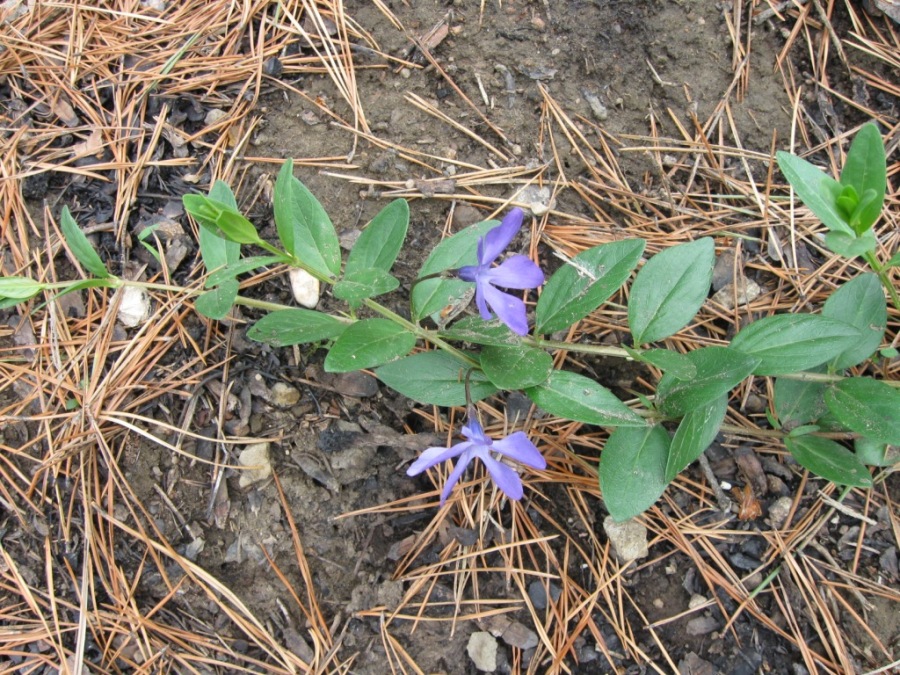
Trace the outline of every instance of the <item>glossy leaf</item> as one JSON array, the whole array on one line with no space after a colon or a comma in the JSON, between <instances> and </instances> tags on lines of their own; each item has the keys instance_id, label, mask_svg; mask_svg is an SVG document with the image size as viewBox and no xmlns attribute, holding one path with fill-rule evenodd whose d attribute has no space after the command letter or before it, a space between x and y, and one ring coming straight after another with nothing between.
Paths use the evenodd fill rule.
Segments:
<instances>
[{"instance_id":1,"label":"glossy leaf","mask_svg":"<svg viewBox=\"0 0 900 675\"><path fill-rule=\"evenodd\" d=\"M379 268L365 268L346 273L343 279L336 283L333 289L334 296L349 303L355 307L364 299L378 296L395 290L399 285L399 281L386 270Z\"/></svg>"},{"instance_id":2,"label":"glossy leaf","mask_svg":"<svg viewBox=\"0 0 900 675\"><path fill-rule=\"evenodd\" d=\"M865 377L854 377L844 379L827 388L825 394L825 402L829 410L841 424L852 431L871 439L893 445L900 445L900 391L884 382Z\"/></svg>"},{"instance_id":3,"label":"glossy leaf","mask_svg":"<svg viewBox=\"0 0 900 675\"><path fill-rule=\"evenodd\" d=\"M882 341L887 326L887 306L883 288L876 274L868 273L857 276L840 286L826 301L822 310L822 315L852 325L860 331L860 337L833 359L829 363L835 370L842 370L860 364L876 352Z\"/></svg>"},{"instance_id":4,"label":"glossy leaf","mask_svg":"<svg viewBox=\"0 0 900 675\"><path fill-rule=\"evenodd\" d=\"M850 220L851 227L859 234L871 228L881 213L885 197L886 183L886 159L883 141L876 125L870 122L862 126L853 139L840 177L841 185L852 188L859 197L859 203Z\"/></svg>"},{"instance_id":5,"label":"glossy leaf","mask_svg":"<svg viewBox=\"0 0 900 675\"><path fill-rule=\"evenodd\" d=\"M60 228L69 249L77 260L94 276L103 278L110 276L104 264L86 236L77 224L66 206L63 206L60 217Z\"/></svg>"},{"instance_id":6,"label":"glossy leaf","mask_svg":"<svg viewBox=\"0 0 900 675\"><path fill-rule=\"evenodd\" d=\"M419 273L419 278L448 270L454 270L466 265L473 265L477 263L477 240L499 224L498 220L489 220L477 223L445 239L436 246L428 256ZM418 321L443 309L471 289L472 284L453 277L426 279L415 284L411 294L411 313L414 321Z\"/></svg>"},{"instance_id":7,"label":"glossy leaf","mask_svg":"<svg viewBox=\"0 0 900 675\"><path fill-rule=\"evenodd\" d=\"M689 379L680 379L667 372L660 381L657 390L657 399L659 408L664 414L675 417L684 415L697 408L707 405L723 396L753 372L759 360L726 347L711 346L694 350L686 355L696 369L696 375Z\"/></svg>"},{"instance_id":8,"label":"glossy leaf","mask_svg":"<svg viewBox=\"0 0 900 675\"><path fill-rule=\"evenodd\" d=\"M627 280L643 253L646 242L642 239L631 239L601 245L584 251L565 263L546 283L536 307L535 320L535 333L546 334L565 329L597 309Z\"/></svg>"},{"instance_id":9,"label":"glossy leaf","mask_svg":"<svg viewBox=\"0 0 900 675\"><path fill-rule=\"evenodd\" d=\"M28 277L12 276L10 277L0 277L0 298L5 298L16 300L14 304L18 304L18 301L24 301L40 293L45 285Z\"/></svg>"},{"instance_id":10,"label":"glossy leaf","mask_svg":"<svg viewBox=\"0 0 900 675\"><path fill-rule=\"evenodd\" d=\"M671 481L682 471L702 454L716 438L727 411L728 397L724 395L713 401L693 409L686 414L681 421L671 442L666 469L666 482Z\"/></svg>"},{"instance_id":11,"label":"glossy leaf","mask_svg":"<svg viewBox=\"0 0 900 675\"><path fill-rule=\"evenodd\" d=\"M293 174L293 159L288 159L283 165L277 177L273 202L276 227L280 239L286 251L310 268L326 276L337 276L340 272L341 262L339 241L334 227L325 210L314 196Z\"/></svg>"},{"instance_id":12,"label":"glossy leaf","mask_svg":"<svg viewBox=\"0 0 900 675\"><path fill-rule=\"evenodd\" d=\"M348 372L383 365L407 354L415 347L416 336L404 328L387 319L375 318L358 321L344 330L333 344L324 362L325 372Z\"/></svg>"},{"instance_id":13,"label":"glossy leaf","mask_svg":"<svg viewBox=\"0 0 900 675\"><path fill-rule=\"evenodd\" d=\"M778 151L776 155L779 167L799 198L829 230L855 236L838 206L836 201L842 190L840 183L806 160L786 152Z\"/></svg>"},{"instance_id":14,"label":"glossy leaf","mask_svg":"<svg viewBox=\"0 0 900 675\"><path fill-rule=\"evenodd\" d=\"M788 379L780 377L775 380L774 391L774 403L775 411L778 421L785 431L790 431L796 427L818 420L827 410L824 399L826 385L821 382Z\"/></svg>"},{"instance_id":15,"label":"glossy leaf","mask_svg":"<svg viewBox=\"0 0 900 675\"><path fill-rule=\"evenodd\" d=\"M248 330L247 335L250 339L277 347L281 347L307 343L315 343L338 338L350 324L327 314L313 310L297 308L288 308L266 314Z\"/></svg>"},{"instance_id":16,"label":"glossy leaf","mask_svg":"<svg viewBox=\"0 0 900 675\"><path fill-rule=\"evenodd\" d=\"M753 372L758 375L778 375L804 371L830 360L854 345L860 338L860 332L852 325L823 316L807 314L785 314L761 318L742 329L732 340L731 348L761 360Z\"/></svg>"},{"instance_id":17,"label":"glossy leaf","mask_svg":"<svg viewBox=\"0 0 900 675\"><path fill-rule=\"evenodd\" d=\"M512 346L521 344L521 337L515 334L503 323L498 319L486 321L479 316L467 316L456 322L451 326L442 330L439 334L446 339L483 345Z\"/></svg>"},{"instance_id":18,"label":"glossy leaf","mask_svg":"<svg viewBox=\"0 0 900 675\"><path fill-rule=\"evenodd\" d=\"M452 356L442 351L431 351L415 354L380 367L375 370L376 376L385 384L408 398L423 404L448 407L467 405L465 381L469 368ZM483 399L497 392L497 388L487 380L482 372L472 371L469 380L472 402Z\"/></svg>"},{"instance_id":19,"label":"glossy leaf","mask_svg":"<svg viewBox=\"0 0 900 675\"><path fill-rule=\"evenodd\" d=\"M280 256L254 256L232 262L224 266L209 274L205 283L205 287L209 288L217 285L227 280L234 279L239 276L259 268L279 263L285 261Z\"/></svg>"},{"instance_id":20,"label":"glossy leaf","mask_svg":"<svg viewBox=\"0 0 900 675\"><path fill-rule=\"evenodd\" d=\"M646 421L622 402L609 390L588 377L568 371L554 370L547 381L538 386L525 389L526 395L539 407L550 414L567 419L600 426L613 426L646 427Z\"/></svg>"},{"instance_id":21,"label":"glossy leaf","mask_svg":"<svg viewBox=\"0 0 900 675\"><path fill-rule=\"evenodd\" d=\"M381 210L363 230L349 254L345 269L346 276L375 267L386 272L390 271L401 249L407 233L409 222L409 207L405 199L396 199Z\"/></svg>"},{"instance_id":22,"label":"glossy leaf","mask_svg":"<svg viewBox=\"0 0 900 675\"><path fill-rule=\"evenodd\" d=\"M195 299L195 308L198 313L211 319L220 320L226 316L233 306L238 293L239 287L237 280L231 279L224 281L214 289L204 292Z\"/></svg>"},{"instance_id":23,"label":"glossy leaf","mask_svg":"<svg viewBox=\"0 0 900 675\"><path fill-rule=\"evenodd\" d=\"M632 286L628 307L628 323L636 345L657 341L672 335L689 323L706 300L710 287L715 256L714 245L712 238L702 238L693 242L677 245L662 251L649 260L639 272Z\"/></svg>"},{"instance_id":24,"label":"glossy leaf","mask_svg":"<svg viewBox=\"0 0 900 675\"><path fill-rule=\"evenodd\" d=\"M832 440L811 435L804 435L796 437L786 437L784 441L787 449L798 463L820 477L840 485L866 488L872 486L872 479L867 469L853 453L843 446Z\"/></svg>"},{"instance_id":25,"label":"glossy leaf","mask_svg":"<svg viewBox=\"0 0 900 675\"><path fill-rule=\"evenodd\" d=\"M546 381L550 375L552 368L552 358L549 353L539 349L521 346L486 346L482 349L480 362L483 371L490 381L500 389L507 391L521 389L538 385Z\"/></svg>"},{"instance_id":26,"label":"glossy leaf","mask_svg":"<svg viewBox=\"0 0 900 675\"><path fill-rule=\"evenodd\" d=\"M614 520L621 522L640 514L652 506L662 494L667 486L666 469L670 443L669 434L659 425L641 428L620 428L615 430L606 441L600 458L599 479L604 504Z\"/></svg>"}]
</instances>

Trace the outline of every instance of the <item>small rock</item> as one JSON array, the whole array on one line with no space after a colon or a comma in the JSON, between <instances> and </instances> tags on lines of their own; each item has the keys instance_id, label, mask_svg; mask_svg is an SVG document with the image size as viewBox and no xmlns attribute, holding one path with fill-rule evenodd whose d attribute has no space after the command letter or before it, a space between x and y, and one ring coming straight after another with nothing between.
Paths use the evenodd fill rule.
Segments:
<instances>
[{"instance_id":1,"label":"small rock","mask_svg":"<svg viewBox=\"0 0 900 675\"><path fill-rule=\"evenodd\" d=\"M712 300L726 309L732 309L736 306L742 306L748 304L761 295L762 289L754 280L743 278L736 284L728 284L723 287L712 296Z\"/></svg>"},{"instance_id":2,"label":"small rock","mask_svg":"<svg viewBox=\"0 0 900 675\"><path fill-rule=\"evenodd\" d=\"M714 618L706 616L691 619L686 626L686 631L689 635L696 636L706 635L716 630L719 626L719 622Z\"/></svg>"},{"instance_id":3,"label":"small rock","mask_svg":"<svg viewBox=\"0 0 900 675\"><path fill-rule=\"evenodd\" d=\"M150 312L150 301L149 296L146 291L141 288L130 286L126 286L123 290L122 299L118 311L118 320L125 327L132 328L144 323L149 318Z\"/></svg>"},{"instance_id":4,"label":"small rock","mask_svg":"<svg viewBox=\"0 0 900 675\"><path fill-rule=\"evenodd\" d=\"M678 669L679 675L715 675L718 671L713 664L703 659L693 652L689 652L678 664Z\"/></svg>"},{"instance_id":5,"label":"small rock","mask_svg":"<svg viewBox=\"0 0 900 675\"><path fill-rule=\"evenodd\" d=\"M539 580L534 580L529 585L528 590L528 594L534 608L538 610L546 609L548 604L547 597L547 591L543 582ZM561 589L556 585L550 582L549 587L550 596L555 603L561 595Z\"/></svg>"},{"instance_id":6,"label":"small rock","mask_svg":"<svg viewBox=\"0 0 900 675\"><path fill-rule=\"evenodd\" d=\"M537 635L534 631L517 621L513 621L507 629L502 635L502 638L506 644L524 650L532 649L538 645L539 640Z\"/></svg>"},{"instance_id":7,"label":"small rock","mask_svg":"<svg viewBox=\"0 0 900 675\"><path fill-rule=\"evenodd\" d=\"M238 457L238 462L241 466L248 467L252 467L241 472L239 480L239 485L242 489L257 482L267 479L272 473L272 468L269 456L269 443L257 443L245 447Z\"/></svg>"},{"instance_id":8,"label":"small rock","mask_svg":"<svg viewBox=\"0 0 900 675\"><path fill-rule=\"evenodd\" d=\"M703 595L695 594L690 597L688 608L692 610L705 604L706 604L707 600Z\"/></svg>"},{"instance_id":9,"label":"small rock","mask_svg":"<svg viewBox=\"0 0 900 675\"><path fill-rule=\"evenodd\" d=\"M498 645L496 640L490 633L482 631L472 633L467 646L467 653L477 669L483 672L494 672L497 668L497 657Z\"/></svg>"},{"instance_id":10,"label":"small rock","mask_svg":"<svg viewBox=\"0 0 900 675\"><path fill-rule=\"evenodd\" d=\"M645 526L634 519L619 523L614 520L611 516L607 516L604 520L603 526L615 554L620 563L624 564L637 559L647 557L649 550L647 540L647 531Z\"/></svg>"},{"instance_id":11,"label":"small rock","mask_svg":"<svg viewBox=\"0 0 900 675\"><path fill-rule=\"evenodd\" d=\"M734 249L725 249L717 258L713 269L712 280L712 287L714 291L718 291L733 282L735 258L736 253Z\"/></svg>"},{"instance_id":12,"label":"small rock","mask_svg":"<svg viewBox=\"0 0 900 675\"><path fill-rule=\"evenodd\" d=\"M467 204L458 204L454 210L452 222L455 229L461 229L480 221L483 220L481 212L476 208Z\"/></svg>"},{"instance_id":13,"label":"small rock","mask_svg":"<svg viewBox=\"0 0 900 675\"><path fill-rule=\"evenodd\" d=\"M294 387L285 383L277 382L272 387L269 394L272 405L282 408L287 408L297 404L300 399L300 392Z\"/></svg>"},{"instance_id":14,"label":"small rock","mask_svg":"<svg viewBox=\"0 0 900 675\"><path fill-rule=\"evenodd\" d=\"M789 514L793 504L792 498L785 496L775 500L769 508L769 517L772 527L776 529L780 528L785 522Z\"/></svg>"},{"instance_id":15,"label":"small rock","mask_svg":"<svg viewBox=\"0 0 900 675\"><path fill-rule=\"evenodd\" d=\"M338 392L344 396L359 398L366 398L374 396L378 393L378 383L376 378L368 374L361 371L353 371L348 373L343 373L336 376L333 381L333 385Z\"/></svg>"},{"instance_id":16,"label":"small rock","mask_svg":"<svg viewBox=\"0 0 900 675\"><path fill-rule=\"evenodd\" d=\"M294 299L299 304L310 309L316 308L320 295L320 282L314 277L303 269L295 268L289 271L290 282Z\"/></svg>"}]
</instances>

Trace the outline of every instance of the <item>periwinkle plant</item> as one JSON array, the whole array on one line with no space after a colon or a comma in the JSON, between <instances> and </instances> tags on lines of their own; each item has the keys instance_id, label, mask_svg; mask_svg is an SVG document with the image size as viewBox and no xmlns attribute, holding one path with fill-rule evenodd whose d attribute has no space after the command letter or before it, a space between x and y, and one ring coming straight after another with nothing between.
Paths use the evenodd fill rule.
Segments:
<instances>
[{"instance_id":1,"label":"periwinkle plant","mask_svg":"<svg viewBox=\"0 0 900 675\"><path fill-rule=\"evenodd\" d=\"M500 490L512 500L523 497L522 481L496 454L539 471L547 462L522 430L493 441L478 422L473 403L503 391L520 390L548 414L610 429L597 472L605 505L614 519L625 520L651 507L670 481L700 456L722 429L731 390L751 375L776 377L769 416L773 428L797 462L823 478L847 486L869 487L874 482L868 466L890 466L892 446L900 445L900 396L895 383L846 373L866 363L881 348L888 321L883 284L900 308L887 271L900 263L900 254L881 264L871 228L881 213L886 180L884 152L876 129L866 125L853 143L839 183L793 156L779 154L780 165L800 195L830 230L826 243L843 256L863 255L877 274L858 275L834 291L819 314L775 314L748 324L728 343L700 347L686 354L652 347L688 325L708 297L715 254L713 239L702 238L665 249L645 262L630 285L627 320L633 344L614 347L554 341L544 337L567 329L601 307L632 276L644 253L644 240L628 239L595 246L568 260L545 281L537 298L531 335L523 297L505 291L533 291L545 280L543 271L525 255L515 254L496 264L521 228L525 214L514 208L501 221L481 221L440 242L428 255L410 292L409 320L376 300L400 287L391 272L405 240L410 210L404 199L391 202L369 223L343 262L334 225L315 197L293 176L292 161L285 162L275 185L274 208L280 247L262 239L253 224L238 211L231 189L217 181L208 195L185 196L186 211L201 225L200 250L209 272L204 291L125 280L111 275L65 208L61 229L73 254L95 278L84 281L45 284L23 277L0 278L0 307L23 303L45 291L132 285L192 294L197 311L215 320L224 317L236 303L268 311L248 330L248 337L279 347L304 343L326 349L325 370L341 373L370 367L384 384L424 405L469 407L463 441L448 448L428 448L407 470L413 476L449 459L459 458L440 494L443 505L472 459L479 458ZM332 289L333 297L346 303L346 311L334 313L276 305L238 295L238 276L275 264L301 268ZM631 359L651 364L664 371L653 396L641 396L641 405L628 406L608 389L583 374L554 367L551 352L557 349ZM444 325L441 313L470 293L474 283L478 313ZM242 246L255 246L269 255L242 257Z\"/></svg>"}]
</instances>

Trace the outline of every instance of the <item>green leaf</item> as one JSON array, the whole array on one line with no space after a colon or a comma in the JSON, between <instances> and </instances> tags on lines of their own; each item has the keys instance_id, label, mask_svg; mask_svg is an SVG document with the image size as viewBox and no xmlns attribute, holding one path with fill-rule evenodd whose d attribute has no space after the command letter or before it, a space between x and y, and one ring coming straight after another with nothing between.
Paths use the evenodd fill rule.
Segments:
<instances>
[{"instance_id":1,"label":"green leaf","mask_svg":"<svg viewBox=\"0 0 900 675\"><path fill-rule=\"evenodd\" d=\"M384 294L395 290L399 285L399 281L383 268L374 268L359 269L346 273L344 278L334 285L333 293L336 298L346 301L353 307L357 307L362 300Z\"/></svg>"},{"instance_id":2,"label":"green leaf","mask_svg":"<svg viewBox=\"0 0 900 675\"><path fill-rule=\"evenodd\" d=\"M852 346L860 337L859 331L849 324L823 316L807 314L785 314L761 318L742 329L732 340L731 348L760 359L760 363L753 372L757 375L776 375L800 372L829 361Z\"/></svg>"},{"instance_id":3,"label":"green leaf","mask_svg":"<svg viewBox=\"0 0 900 675\"><path fill-rule=\"evenodd\" d=\"M282 347L300 344L321 342L339 337L350 324L327 314L318 311L298 308L288 308L269 313L256 322L248 331L247 335L250 339L268 344L274 347Z\"/></svg>"},{"instance_id":4,"label":"green leaf","mask_svg":"<svg viewBox=\"0 0 900 675\"><path fill-rule=\"evenodd\" d=\"M782 172L800 199L829 230L854 235L853 231L840 211L836 201L842 190L841 184L807 161L789 153L778 151L776 155L778 164Z\"/></svg>"},{"instance_id":5,"label":"green leaf","mask_svg":"<svg viewBox=\"0 0 900 675\"><path fill-rule=\"evenodd\" d=\"M207 270L211 271L239 261L240 256L240 244L221 237L209 228L201 226L198 233L201 256ZM221 180L217 180L210 189L209 198L221 203L236 211L238 207L235 197L229 186Z\"/></svg>"},{"instance_id":6,"label":"green leaf","mask_svg":"<svg viewBox=\"0 0 900 675\"><path fill-rule=\"evenodd\" d=\"M643 253L646 242L642 239L631 239L600 245L582 252L569 261L553 274L544 287L536 308L536 334L546 334L565 329L597 309L626 281Z\"/></svg>"},{"instance_id":7,"label":"green leaf","mask_svg":"<svg viewBox=\"0 0 900 675\"><path fill-rule=\"evenodd\" d=\"M240 275L251 271L261 267L284 262L283 258L279 256L254 256L232 262L224 266L209 274L205 283L205 288L210 288L219 284L227 280L234 279Z\"/></svg>"},{"instance_id":8,"label":"green leaf","mask_svg":"<svg viewBox=\"0 0 900 675\"><path fill-rule=\"evenodd\" d=\"M601 455L599 474L599 482L605 506L614 520L621 522L640 514L652 506L662 494L667 486L666 469L670 443L669 435L660 425L642 428L619 428L612 433L606 443Z\"/></svg>"},{"instance_id":9,"label":"green leaf","mask_svg":"<svg viewBox=\"0 0 900 675\"><path fill-rule=\"evenodd\" d=\"M375 374L384 383L401 394L421 404L449 407L466 405L466 374L471 369L452 356L442 351L430 351L412 355L376 369ZM472 371L469 380L470 384L471 402L483 399L497 392L497 388L487 380L481 371Z\"/></svg>"},{"instance_id":10,"label":"green leaf","mask_svg":"<svg viewBox=\"0 0 900 675\"><path fill-rule=\"evenodd\" d=\"M372 268L382 269L385 273L390 271L401 249L406 236L409 223L409 207L405 199L396 199L381 210L372 220L362 232L349 254L345 270L345 275Z\"/></svg>"},{"instance_id":11,"label":"green leaf","mask_svg":"<svg viewBox=\"0 0 900 675\"><path fill-rule=\"evenodd\" d=\"M466 316L440 332L440 336L446 339L483 345L512 346L521 344L521 337L512 332L508 327L498 319L486 321L479 316Z\"/></svg>"},{"instance_id":12,"label":"green leaf","mask_svg":"<svg viewBox=\"0 0 900 675\"><path fill-rule=\"evenodd\" d=\"M546 381L550 375L552 368L552 358L550 354L540 349L523 346L485 346L481 352L481 367L490 381L500 389L507 391L521 389L538 385Z\"/></svg>"},{"instance_id":13,"label":"green leaf","mask_svg":"<svg viewBox=\"0 0 900 675\"><path fill-rule=\"evenodd\" d=\"M646 421L622 402L609 390L588 377L568 371L554 370L547 381L537 386L525 389L525 394L539 407L550 414L575 421L602 426L643 427L647 426Z\"/></svg>"},{"instance_id":14,"label":"green leaf","mask_svg":"<svg viewBox=\"0 0 900 675\"><path fill-rule=\"evenodd\" d=\"M853 453L843 446L830 439L809 435L794 437L788 437L784 439L785 446L798 463L820 477L840 485L868 488L872 486L872 479L867 469Z\"/></svg>"},{"instance_id":15,"label":"green leaf","mask_svg":"<svg viewBox=\"0 0 900 675\"><path fill-rule=\"evenodd\" d=\"M651 258L640 271L632 285L628 308L628 322L636 345L658 341L675 333L689 323L705 301L709 291L715 259L714 241L707 237L666 249Z\"/></svg>"},{"instance_id":16,"label":"green leaf","mask_svg":"<svg viewBox=\"0 0 900 675\"><path fill-rule=\"evenodd\" d=\"M885 197L886 183L886 155L881 135L876 125L870 122L862 126L852 141L840 178L841 185L852 188L861 198L852 216L851 224L858 235L869 230L881 214ZM866 198L867 192L872 195Z\"/></svg>"},{"instance_id":17,"label":"green leaf","mask_svg":"<svg viewBox=\"0 0 900 675\"><path fill-rule=\"evenodd\" d=\"M185 209L202 227L207 229L213 234L239 244L258 244L261 240L253 224L238 211L230 205L203 195L193 194L186 194L182 198Z\"/></svg>"},{"instance_id":18,"label":"green leaf","mask_svg":"<svg viewBox=\"0 0 900 675\"><path fill-rule=\"evenodd\" d=\"M642 351L634 350L626 346L622 346L635 361L652 365L678 379L689 379L695 377L697 370L693 362L686 355L667 349L653 349Z\"/></svg>"},{"instance_id":19,"label":"green leaf","mask_svg":"<svg viewBox=\"0 0 900 675\"><path fill-rule=\"evenodd\" d=\"M77 224L66 206L63 206L60 218L60 227L69 249L78 261L94 276L103 278L110 276L103 262L83 232Z\"/></svg>"},{"instance_id":20,"label":"green leaf","mask_svg":"<svg viewBox=\"0 0 900 675\"><path fill-rule=\"evenodd\" d=\"M205 292L198 296L195 301L195 310L202 315L215 320L220 320L226 316L233 306L238 293L239 287L237 280L231 279L224 281L214 289Z\"/></svg>"},{"instance_id":21,"label":"green leaf","mask_svg":"<svg viewBox=\"0 0 900 675\"><path fill-rule=\"evenodd\" d=\"M818 420L827 410L824 400L826 385L821 382L776 378L774 388L774 405L776 415L781 426L787 431L799 426Z\"/></svg>"},{"instance_id":22,"label":"green leaf","mask_svg":"<svg viewBox=\"0 0 900 675\"><path fill-rule=\"evenodd\" d=\"M876 274L868 273L860 275L841 285L826 301L821 315L852 325L860 331L860 338L836 356L829 364L838 371L860 364L876 352L882 341L887 326L887 306L883 288Z\"/></svg>"},{"instance_id":23,"label":"green leaf","mask_svg":"<svg viewBox=\"0 0 900 675\"><path fill-rule=\"evenodd\" d=\"M716 437L727 412L728 402L728 397L724 395L717 399L702 406L689 411L682 419L671 442L666 468L666 482L671 481L683 470L700 456L710 445Z\"/></svg>"},{"instance_id":24,"label":"green leaf","mask_svg":"<svg viewBox=\"0 0 900 675\"><path fill-rule=\"evenodd\" d=\"M0 298L6 298L17 301L12 304L29 299L41 292L44 288L44 284L27 277L12 276L10 277L0 277Z\"/></svg>"},{"instance_id":25,"label":"green leaf","mask_svg":"<svg viewBox=\"0 0 900 675\"><path fill-rule=\"evenodd\" d=\"M468 265L475 265L477 261L477 242L488 231L500 223L495 220L487 220L470 226L439 243L431 252L419 272L419 278ZM459 299L471 288L473 284L454 278L432 278L417 282L413 288L411 295L411 315L416 322L443 309L452 302Z\"/></svg>"},{"instance_id":26,"label":"green leaf","mask_svg":"<svg viewBox=\"0 0 900 675\"><path fill-rule=\"evenodd\" d=\"M900 267L900 250L898 250L890 259L885 266L886 269L892 267Z\"/></svg>"},{"instance_id":27,"label":"green leaf","mask_svg":"<svg viewBox=\"0 0 900 675\"><path fill-rule=\"evenodd\" d=\"M876 249L877 245L877 241L874 235L871 231L867 231L858 237L854 234L832 231L825 234L825 241L826 245L830 250L839 255L846 258L852 258L863 255Z\"/></svg>"},{"instance_id":28,"label":"green leaf","mask_svg":"<svg viewBox=\"0 0 900 675\"><path fill-rule=\"evenodd\" d=\"M358 321L344 330L332 346L324 362L325 372L349 372L382 365L407 354L415 347L416 336L404 328L387 319L375 318Z\"/></svg>"},{"instance_id":29,"label":"green leaf","mask_svg":"<svg viewBox=\"0 0 900 675\"><path fill-rule=\"evenodd\" d=\"M845 378L827 389L825 393L825 401L829 410L843 426L863 436L892 445L900 445L900 391L881 381L863 377Z\"/></svg>"},{"instance_id":30,"label":"green leaf","mask_svg":"<svg viewBox=\"0 0 900 675\"><path fill-rule=\"evenodd\" d=\"M859 437L854 440L854 450L856 455L860 462L867 466L871 466L886 467L891 466L900 461L900 447L889 445L864 437Z\"/></svg>"},{"instance_id":31,"label":"green leaf","mask_svg":"<svg viewBox=\"0 0 900 675\"><path fill-rule=\"evenodd\" d=\"M288 159L283 165L277 177L273 202L276 227L281 241L287 252L312 269L326 276L335 276L339 274L341 262L339 241L334 227L325 210L312 194L293 174L293 159Z\"/></svg>"},{"instance_id":32,"label":"green leaf","mask_svg":"<svg viewBox=\"0 0 900 675\"><path fill-rule=\"evenodd\" d=\"M696 375L690 379L680 379L667 372L660 381L657 390L657 399L660 410L666 415L676 417L684 415L693 410L707 405L723 396L753 372L760 360L726 347L712 346L696 349L686 355L696 369Z\"/></svg>"}]
</instances>

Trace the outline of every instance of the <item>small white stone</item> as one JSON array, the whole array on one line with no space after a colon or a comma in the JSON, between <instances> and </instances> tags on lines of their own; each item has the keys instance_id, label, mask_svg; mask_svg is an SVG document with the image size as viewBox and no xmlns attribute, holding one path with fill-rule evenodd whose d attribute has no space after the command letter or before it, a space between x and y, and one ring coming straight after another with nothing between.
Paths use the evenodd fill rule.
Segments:
<instances>
[{"instance_id":1,"label":"small white stone","mask_svg":"<svg viewBox=\"0 0 900 675\"><path fill-rule=\"evenodd\" d=\"M257 482L267 479L272 473L272 468L269 456L269 443L259 443L246 446L237 459L240 466L251 467L241 472L239 479L239 485L242 489Z\"/></svg>"},{"instance_id":2,"label":"small white stone","mask_svg":"<svg viewBox=\"0 0 900 675\"><path fill-rule=\"evenodd\" d=\"M118 320L125 327L132 328L146 322L150 314L150 300L149 296L145 290L141 288L133 286L127 286L123 289L122 298L118 311Z\"/></svg>"},{"instance_id":3,"label":"small white stone","mask_svg":"<svg viewBox=\"0 0 900 675\"><path fill-rule=\"evenodd\" d=\"M310 309L316 308L320 295L320 282L314 277L303 269L295 268L289 271L289 276L292 290L295 301L299 304Z\"/></svg>"},{"instance_id":4,"label":"small white stone","mask_svg":"<svg viewBox=\"0 0 900 675\"><path fill-rule=\"evenodd\" d=\"M611 516L607 516L603 522L603 526L615 554L620 563L624 564L637 559L647 557L649 552L646 527L634 518L620 523L615 521Z\"/></svg>"},{"instance_id":5,"label":"small white stone","mask_svg":"<svg viewBox=\"0 0 900 675\"><path fill-rule=\"evenodd\" d=\"M301 398L300 393L296 388L282 382L278 382L273 385L270 391L271 403L277 407L286 408L297 404Z\"/></svg>"},{"instance_id":6,"label":"small white stone","mask_svg":"<svg viewBox=\"0 0 900 675\"><path fill-rule=\"evenodd\" d=\"M469 656L478 670L484 672L495 672L497 668L497 656L498 646L497 641L489 632L483 631L473 632L468 642L467 651Z\"/></svg>"}]
</instances>

